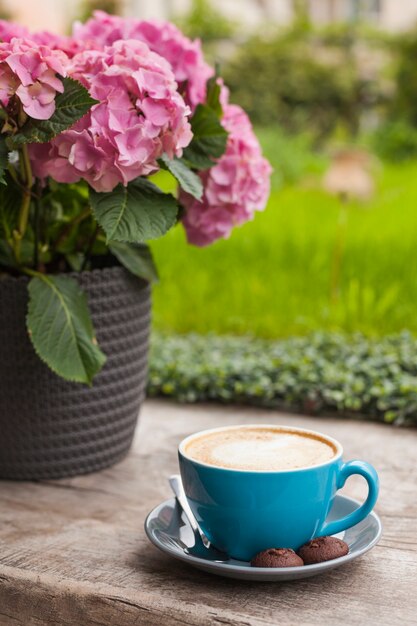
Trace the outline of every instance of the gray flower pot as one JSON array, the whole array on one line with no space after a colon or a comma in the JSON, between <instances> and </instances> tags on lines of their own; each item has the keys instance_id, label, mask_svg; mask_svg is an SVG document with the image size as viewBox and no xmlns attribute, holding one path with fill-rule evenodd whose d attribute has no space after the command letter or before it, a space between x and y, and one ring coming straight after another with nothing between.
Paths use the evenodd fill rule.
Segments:
<instances>
[{"instance_id":1,"label":"gray flower pot","mask_svg":"<svg viewBox=\"0 0 417 626\"><path fill-rule=\"evenodd\" d=\"M35 479L56 478L86 473L108 467L123 458L130 448L141 404L145 392L150 321L150 289L147 284L134 277L120 266L84 272L75 276L87 295L99 344L107 356L107 361L102 371L96 376L92 387L64 381L51 371L36 355L27 335L25 323L28 296L26 278L6 278L0 281L0 478L15 479Z\"/></svg>"}]
</instances>

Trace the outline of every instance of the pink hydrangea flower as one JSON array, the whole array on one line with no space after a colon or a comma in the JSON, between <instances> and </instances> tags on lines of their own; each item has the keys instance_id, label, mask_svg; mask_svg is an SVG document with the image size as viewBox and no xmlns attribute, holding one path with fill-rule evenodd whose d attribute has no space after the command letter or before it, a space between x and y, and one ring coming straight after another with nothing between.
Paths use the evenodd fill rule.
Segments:
<instances>
[{"instance_id":1,"label":"pink hydrangea flower","mask_svg":"<svg viewBox=\"0 0 417 626\"><path fill-rule=\"evenodd\" d=\"M151 51L144 42L129 41L118 41L102 50L87 50L74 56L69 69L69 74L83 83L98 102L89 112L70 129L62 133L48 144L29 146L35 175L41 178L50 176L59 182L74 182L84 178L96 191L110 191L119 183L125 184L141 175L148 175L158 169L157 159L165 152L170 157L182 155L182 149L191 142L192 134L188 118L190 111L177 90L177 85L169 65L163 58Z\"/></svg>"},{"instance_id":2,"label":"pink hydrangea flower","mask_svg":"<svg viewBox=\"0 0 417 626\"><path fill-rule=\"evenodd\" d=\"M186 211L182 219L189 242L199 246L208 245L220 238L228 238L234 226L241 224L253 218L255 210L264 210L269 193L271 166L262 155L258 140L254 134L249 119L242 109L236 105L226 105L222 125L229 133L226 151L216 164L207 171L200 173L204 188L203 200L199 201L183 191L179 198Z\"/></svg>"},{"instance_id":3,"label":"pink hydrangea flower","mask_svg":"<svg viewBox=\"0 0 417 626\"><path fill-rule=\"evenodd\" d=\"M9 42L15 38L25 39L26 38L30 38L30 34L27 28L16 23L5 20L0 20L0 41L5 42Z\"/></svg>"},{"instance_id":4,"label":"pink hydrangea flower","mask_svg":"<svg viewBox=\"0 0 417 626\"><path fill-rule=\"evenodd\" d=\"M69 36L60 35L46 31L42 31L31 34L30 36L33 41L38 44L45 45L54 50L62 50L70 59L76 54L86 49L85 43L77 40Z\"/></svg>"},{"instance_id":5,"label":"pink hydrangea flower","mask_svg":"<svg viewBox=\"0 0 417 626\"><path fill-rule=\"evenodd\" d=\"M25 113L30 117L41 120L49 119L55 111L55 98L57 93L62 93L64 88L58 75L62 77L66 75L66 66L68 59L62 51L54 51L43 45L38 46L30 40L13 38L10 42L0 43L0 103L7 108L13 95L18 97Z\"/></svg>"},{"instance_id":6,"label":"pink hydrangea flower","mask_svg":"<svg viewBox=\"0 0 417 626\"><path fill-rule=\"evenodd\" d=\"M119 40L133 39L145 42L151 50L165 58L170 64L179 86L179 90L183 95L186 102L193 109L200 103L204 102L206 94L206 81L215 74L213 68L204 61L201 45L199 40L192 41L181 33L177 27L168 22L146 21L109 15L101 11L95 11L93 17L84 24L76 23L73 30L73 38L80 46L83 41L88 48L102 48Z\"/></svg>"}]
</instances>

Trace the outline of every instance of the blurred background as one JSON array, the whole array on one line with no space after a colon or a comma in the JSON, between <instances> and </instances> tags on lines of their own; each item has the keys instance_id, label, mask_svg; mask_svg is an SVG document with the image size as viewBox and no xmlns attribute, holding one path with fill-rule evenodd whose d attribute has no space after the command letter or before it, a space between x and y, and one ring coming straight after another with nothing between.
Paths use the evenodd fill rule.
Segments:
<instances>
[{"instance_id":1,"label":"blurred background","mask_svg":"<svg viewBox=\"0 0 417 626\"><path fill-rule=\"evenodd\" d=\"M372 338L406 329L417 331L417 71L417 0L168 0L83 1L44 0L41 11L37 2L25 0L2 0L0 13L31 28L68 32L73 19L85 19L96 9L143 18L170 19L191 37L200 37L208 60L217 63L231 90L231 100L240 103L250 115L266 154L274 168L271 197L266 211L257 215L255 221L235 230L230 239L203 250L187 246L181 227L152 245L162 277L154 292L154 327L161 332L180 333L246 334L269 338L304 335L317 330L360 331Z\"/></svg>"}]
</instances>

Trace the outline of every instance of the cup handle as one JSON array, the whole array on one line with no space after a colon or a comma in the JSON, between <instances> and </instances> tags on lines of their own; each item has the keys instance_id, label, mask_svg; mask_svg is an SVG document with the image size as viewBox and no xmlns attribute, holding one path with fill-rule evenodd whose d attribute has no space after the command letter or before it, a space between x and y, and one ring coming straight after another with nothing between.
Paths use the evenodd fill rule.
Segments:
<instances>
[{"instance_id":1,"label":"cup handle","mask_svg":"<svg viewBox=\"0 0 417 626\"><path fill-rule=\"evenodd\" d=\"M348 515L338 520L327 523L325 522L317 536L331 535L336 534L362 521L372 510L377 500L379 489L379 481L377 473L373 466L368 463L363 461L354 460L343 464L339 473L337 480L337 489L341 489L344 485L348 477L354 474L358 474L364 477L367 481L369 490L368 495L364 503L357 509Z\"/></svg>"}]
</instances>

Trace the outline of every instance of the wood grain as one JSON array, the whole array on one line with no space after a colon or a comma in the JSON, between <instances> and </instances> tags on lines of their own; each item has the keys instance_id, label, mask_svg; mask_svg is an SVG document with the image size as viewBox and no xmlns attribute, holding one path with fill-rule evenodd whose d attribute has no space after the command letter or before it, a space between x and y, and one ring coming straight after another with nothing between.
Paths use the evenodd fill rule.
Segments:
<instances>
[{"instance_id":1,"label":"wood grain","mask_svg":"<svg viewBox=\"0 0 417 626\"><path fill-rule=\"evenodd\" d=\"M187 407L152 401L145 404L132 451L124 461L109 470L73 479L35 483L0 482L0 625L125 626L129 625L261 626L277 624L340 625L379 624L393 626L417 623L417 596L413 584L417 571L416 431L395 429L384 425L327 418L319 419L245 408L209 406ZM191 432L218 425L253 422L304 426L328 433L344 443L345 458L364 458L375 465L381 477L381 494L376 508L384 525L383 536L376 548L356 561L319 577L287 583L256 583L224 579L199 572L162 554L148 542L143 529L144 518L151 508L170 495L166 477L177 470L176 447L181 439ZM343 491L348 495L362 499L366 490L360 478L352 478Z\"/></svg>"}]
</instances>

